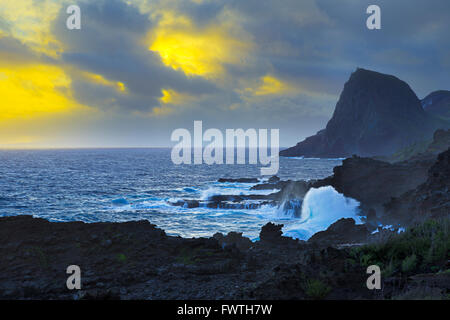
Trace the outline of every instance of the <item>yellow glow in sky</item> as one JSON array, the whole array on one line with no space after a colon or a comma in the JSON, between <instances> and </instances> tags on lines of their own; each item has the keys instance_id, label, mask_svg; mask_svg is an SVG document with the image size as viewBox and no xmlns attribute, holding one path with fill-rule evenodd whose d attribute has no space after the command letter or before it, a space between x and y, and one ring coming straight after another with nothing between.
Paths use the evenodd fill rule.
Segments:
<instances>
[{"instance_id":1,"label":"yellow glow in sky","mask_svg":"<svg viewBox=\"0 0 450 320\"><path fill-rule=\"evenodd\" d=\"M103 86L113 87L114 88L118 91L122 93L126 93L127 89L124 83L119 81L115 82L107 79L105 78L101 75L88 72L82 72L82 76L87 80L96 84L99 84Z\"/></svg>"},{"instance_id":2,"label":"yellow glow in sky","mask_svg":"<svg viewBox=\"0 0 450 320\"><path fill-rule=\"evenodd\" d=\"M241 64L243 55L250 49L250 44L235 38L228 33L225 27L212 25L202 28L197 28L190 19L184 16L177 16L173 13L165 12L156 29L150 32L150 50L158 52L161 57L164 64L171 67L176 70L181 69L187 76L192 76L196 75L208 78L214 78L220 76L224 71L223 64Z\"/></svg>"},{"instance_id":3,"label":"yellow glow in sky","mask_svg":"<svg viewBox=\"0 0 450 320\"><path fill-rule=\"evenodd\" d=\"M258 96L279 95L286 94L294 91L294 87L286 82L272 75L268 74L259 79L256 85L247 88L240 93L252 96Z\"/></svg>"},{"instance_id":4,"label":"yellow glow in sky","mask_svg":"<svg viewBox=\"0 0 450 320\"><path fill-rule=\"evenodd\" d=\"M153 107L151 115L154 116L163 116L171 114L174 112L174 106L178 106L186 103L191 102L197 98L190 95L183 93L181 93L171 89L162 89L162 97L158 99L162 105L159 107Z\"/></svg>"},{"instance_id":5,"label":"yellow glow in sky","mask_svg":"<svg viewBox=\"0 0 450 320\"><path fill-rule=\"evenodd\" d=\"M191 100L193 99L193 97L186 94L180 93L174 90L170 89L163 89L162 92L163 96L159 99L161 103L166 104L178 105Z\"/></svg>"},{"instance_id":6,"label":"yellow glow in sky","mask_svg":"<svg viewBox=\"0 0 450 320\"><path fill-rule=\"evenodd\" d=\"M162 106L160 107L154 107L152 110L151 116L164 116L172 114L174 110L171 108L166 106Z\"/></svg>"},{"instance_id":7,"label":"yellow glow in sky","mask_svg":"<svg viewBox=\"0 0 450 320\"><path fill-rule=\"evenodd\" d=\"M70 78L65 74L63 70L57 67L48 65L27 65L26 67L16 66L4 67L0 67L0 95L2 99L0 106L0 121L11 119L26 118L53 113L59 113L68 111L77 107L70 97Z\"/></svg>"},{"instance_id":8,"label":"yellow glow in sky","mask_svg":"<svg viewBox=\"0 0 450 320\"><path fill-rule=\"evenodd\" d=\"M51 24L63 6L68 1L64 0L0 0L0 18L7 22L8 30L0 30L0 34L2 33L7 34L23 42L29 46L35 51L45 53L54 57L60 53L62 45L55 40L51 33Z\"/></svg>"},{"instance_id":9,"label":"yellow glow in sky","mask_svg":"<svg viewBox=\"0 0 450 320\"><path fill-rule=\"evenodd\" d=\"M286 83L280 80L275 77L270 75L267 75L261 78L262 82L260 86L254 91L254 95L259 96L277 94L282 94L290 90L290 86Z\"/></svg>"}]
</instances>

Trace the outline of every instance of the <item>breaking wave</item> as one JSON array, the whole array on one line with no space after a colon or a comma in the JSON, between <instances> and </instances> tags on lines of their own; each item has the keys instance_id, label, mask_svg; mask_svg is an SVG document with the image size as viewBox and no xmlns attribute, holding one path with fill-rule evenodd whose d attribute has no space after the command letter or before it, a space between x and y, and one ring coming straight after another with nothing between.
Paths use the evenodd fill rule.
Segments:
<instances>
[{"instance_id":1,"label":"breaking wave","mask_svg":"<svg viewBox=\"0 0 450 320\"><path fill-rule=\"evenodd\" d=\"M288 225L284 230L284 235L295 238L306 240L317 232L325 230L333 223L342 218L353 218L357 224L362 224L359 207L359 202L351 198L347 198L343 195L339 193L331 186L317 188L313 188L308 191L302 203L301 214L298 222Z\"/></svg>"}]
</instances>

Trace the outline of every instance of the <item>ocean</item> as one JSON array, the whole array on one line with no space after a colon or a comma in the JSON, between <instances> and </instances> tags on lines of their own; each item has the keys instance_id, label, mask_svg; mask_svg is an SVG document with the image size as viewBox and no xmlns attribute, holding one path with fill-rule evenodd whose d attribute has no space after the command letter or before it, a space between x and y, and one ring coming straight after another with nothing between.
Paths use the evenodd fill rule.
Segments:
<instances>
[{"instance_id":1,"label":"ocean","mask_svg":"<svg viewBox=\"0 0 450 320\"><path fill-rule=\"evenodd\" d=\"M218 183L219 178L260 178L260 166L246 164L224 165L175 165L171 162L170 149L142 148L138 149L71 149L49 150L0 150L0 216L27 215L44 218L50 221L119 222L145 219L165 230L167 234L188 237L209 237L218 231L225 234L231 231L241 232L253 240L258 239L260 228L269 221L284 224L283 232L285 236L307 240L315 232L326 229L330 224L342 217L354 217L359 223L358 202L340 195L331 187L310 190L300 203L302 211L301 217L295 217L280 206L264 205L257 209L223 209L202 207L194 208L172 205L175 201L192 199L205 200L212 195L231 194L267 194L278 190L253 191L249 189L255 184L243 183ZM277 176L284 180L305 180L323 178L332 174L333 167L341 164L342 159L309 159L280 157L280 168Z\"/></svg>"}]
</instances>

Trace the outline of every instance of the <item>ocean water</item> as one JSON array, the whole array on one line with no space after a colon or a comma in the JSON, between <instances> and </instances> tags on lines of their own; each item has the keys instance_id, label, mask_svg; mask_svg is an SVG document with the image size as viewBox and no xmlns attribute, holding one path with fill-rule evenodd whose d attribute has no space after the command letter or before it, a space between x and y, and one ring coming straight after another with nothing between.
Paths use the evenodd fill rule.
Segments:
<instances>
[{"instance_id":1,"label":"ocean water","mask_svg":"<svg viewBox=\"0 0 450 320\"><path fill-rule=\"evenodd\" d=\"M170 158L170 149L66 149L62 150L0 150L0 216L22 215L26 214L54 221L81 221L88 222L111 221L118 222L145 219L163 229L170 235L179 235L185 237L208 237L217 232L227 233L231 231L241 232L252 239L257 239L261 226L270 221L284 224L284 235L305 240L315 232L322 230L341 217L354 217L358 220L358 203L352 199L347 199L330 187L310 190L304 200L300 199L301 216L296 218L287 210L274 206L266 205L256 209L233 209L189 208L172 206L172 202L189 199L205 200L212 195L225 194L267 194L278 190L249 191L253 184L233 183L217 183L218 178L260 177L260 165L174 165ZM322 178L331 175L333 167L341 164L342 159L309 159L281 157L278 175L281 179L304 180Z\"/></svg>"}]
</instances>

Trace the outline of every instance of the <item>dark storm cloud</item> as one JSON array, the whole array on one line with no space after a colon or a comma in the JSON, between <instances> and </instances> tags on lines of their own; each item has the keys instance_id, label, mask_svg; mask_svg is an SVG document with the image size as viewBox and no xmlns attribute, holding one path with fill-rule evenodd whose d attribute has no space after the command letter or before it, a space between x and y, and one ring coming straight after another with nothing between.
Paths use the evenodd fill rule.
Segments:
<instances>
[{"instance_id":1,"label":"dark storm cloud","mask_svg":"<svg viewBox=\"0 0 450 320\"><path fill-rule=\"evenodd\" d=\"M107 108L112 107L111 103L106 104L101 102L114 100L114 106L125 111L150 111L154 107L159 105L158 99L162 96L161 89L173 89L179 92L184 92L192 95L217 92L215 85L201 78L188 78L181 72L174 70L163 65L159 56L148 50L148 44L144 40L147 33L153 26L147 15L141 14L135 7L130 6L119 0L103 0L92 2L83 2L80 6L82 13L82 30L69 30L64 27L67 16L63 11L53 25L53 32L57 39L63 43L65 48L62 58L63 63L73 65L84 71L101 75L108 80L124 83L127 89L127 93L123 94L112 88L104 88L100 89L100 85L93 85L87 82L83 83L83 79L76 75L71 75L75 80L73 85L77 99L85 104Z\"/></svg>"},{"instance_id":2,"label":"dark storm cloud","mask_svg":"<svg viewBox=\"0 0 450 320\"><path fill-rule=\"evenodd\" d=\"M120 0L85 0L79 2L82 12L82 29L70 31L65 27L67 15L62 9L52 25L52 35L63 44L64 52L59 59L36 54L21 42L12 38L0 37L0 59L19 59L23 61L44 61L70 67L63 69L70 75L74 97L83 104L111 111L95 128L101 137L107 131L113 138L120 127L143 145L168 145L171 130L178 127L191 128L193 120L204 120L205 127L230 128L280 128L282 146L291 145L323 128L330 117L345 82L357 66L395 75L408 82L420 98L437 89L450 89L450 0L413 1L409 0L226 0L213 0L197 3L185 0L148 1L147 11L138 9L138 1L129 1L131 6ZM167 10L189 17L195 25L194 30L205 30L211 25L235 27L233 36L252 45L252 49L241 64L222 64L227 76L219 81L197 77L187 77L184 73L165 66L157 53L148 50L147 33L157 26L157 17L148 13L154 10ZM239 92L268 73L299 89L295 94L283 96L245 97ZM154 118L132 117L134 111L146 113L159 104L163 89L171 89L194 96L203 96L200 100L188 101L166 117ZM372 4L380 5L382 12L382 29L374 31L366 29L366 8ZM128 91L125 95L115 87L92 83L84 78L79 70L101 75L109 81L124 83ZM10 26L0 19L0 29L7 30ZM151 140L143 133L151 128ZM239 38L239 30L246 34Z\"/></svg>"},{"instance_id":3,"label":"dark storm cloud","mask_svg":"<svg viewBox=\"0 0 450 320\"><path fill-rule=\"evenodd\" d=\"M280 119L279 124L283 126L282 132L295 132L295 128L305 136L323 126L331 115L338 97L346 80L358 66L394 75L408 82L420 98L437 89L450 89L450 38L448 34L450 27L450 2L446 0L414 1L406 0L389 1L355 0L314 0L306 1L288 0L284 1L270 0L231 0L227 1L208 1L204 4L198 5L188 1L178 1L178 7L195 19L200 24L206 24L225 16L251 35L256 48L249 64L244 67L226 66L233 78L250 77L259 77L269 72L282 79L287 79L305 91L315 92L319 95L308 95L301 92L296 97L284 98L267 97L266 101L257 101L253 107L247 106L239 110L239 121L244 124L249 121L260 124L264 123L264 119ZM373 31L366 28L367 7L375 3L381 7L382 29ZM225 105L240 98L230 95ZM325 99L320 93L330 95Z\"/></svg>"},{"instance_id":4,"label":"dark storm cloud","mask_svg":"<svg viewBox=\"0 0 450 320\"><path fill-rule=\"evenodd\" d=\"M183 8L199 21L211 21L214 14L218 17L224 10L233 10L237 14L236 22L251 34L258 48L254 59L260 63L250 71L260 75L269 64L277 74L291 78L311 78L321 82L337 94L350 73L359 66L394 74L407 80L422 95L449 82L448 55L450 40L447 33L450 27L450 2L446 0L414 1L406 0L391 1L353 0L327 0L285 1L232 0L228 1L211 1L203 5L197 5L187 1L180 1ZM368 30L365 25L367 17L366 8L372 4L380 5L382 12L382 29L375 31ZM238 69L235 74L244 73L246 70ZM434 76L428 78L429 73Z\"/></svg>"},{"instance_id":5,"label":"dark storm cloud","mask_svg":"<svg viewBox=\"0 0 450 320\"><path fill-rule=\"evenodd\" d=\"M224 65L232 78L257 78L270 73L300 86L306 90L337 96L350 73L357 67L365 67L396 75L411 83L420 96L440 87L449 76L442 74L442 68L448 68L446 50L449 46L449 37L445 37L449 24L449 2L444 0L434 0L426 2L396 1L356 1L352 0L334 1L329 0L283 1L231 0L227 1L208 1L198 4L191 1L151 2L156 7L168 6L192 18L198 26L210 24L221 19L228 19L250 34L256 47L248 64L243 66ZM81 31L72 32L60 27L65 23L66 15L62 13L55 24L54 34L69 47L63 55L64 61L95 73L99 73L112 80L124 82L130 90L129 106L123 96L116 96L124 105L124 109L140 109L155 106L163 88L170 88L191 94L216 93L218 99L225 96L212 82L198 78L188 78L183 73L164 66L158 55L147 50L144 38L155 22L131 6L119 0L82 2L83 26ZM379 4L382 10L382 30L370 31L364 26L367 16L365 10L370 4ZM304 103L305 96L300 95L299 101L304 109L315 103ZM221 100L211 105L208 99L209 108L220 110ZM234 101L238 99L231 89L226 100ZM431 79L425 78L430 72L436 75ZM322 109L330 112L334 105ZM137 99L148 99L138 104Z\"/></svg>"},{"instance_id":6,"label":"dark storm cloud","mask_svg":"<svg viewBox=\"0 0 450 320\"><path fill-rule=\"evenodd\" d=\"M0 64L3 62L11 63L15 62L20 63L26 63L32 61L39 60L38 56L28 47L18 40L12 37L5 36L7 37L0 38Z\"/></svg>"}]
</instances>

